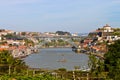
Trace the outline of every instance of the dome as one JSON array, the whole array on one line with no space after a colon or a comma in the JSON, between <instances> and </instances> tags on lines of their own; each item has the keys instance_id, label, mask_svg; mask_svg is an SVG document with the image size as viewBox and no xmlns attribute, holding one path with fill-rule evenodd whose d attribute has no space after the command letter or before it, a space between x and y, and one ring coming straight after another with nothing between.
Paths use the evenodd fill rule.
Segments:
<instances>
[{"instance_id":1,"label":"dome","mask_svg":"<svg viewBox=\"0 0 120 80\"><path fill-rule=\"evenodd\" d=\"M112 27L107 24L104 26L103 25L104 29L106 27Z\"/></svg>"}]
</instances>

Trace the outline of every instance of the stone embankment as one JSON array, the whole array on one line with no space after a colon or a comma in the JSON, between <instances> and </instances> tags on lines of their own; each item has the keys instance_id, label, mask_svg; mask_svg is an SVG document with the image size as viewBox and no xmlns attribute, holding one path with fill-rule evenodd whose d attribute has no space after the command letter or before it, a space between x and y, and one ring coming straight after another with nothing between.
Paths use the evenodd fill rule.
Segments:
<instances>
[{"instance_id":1,"label":"stone embankment","mask_svg":"<svg viewBox=\"0 0 120 80\"><path fill-rule=\"evenodd\" d=\"M39 50L36 46L34 47L22 48L17 48L13 50L11 50L12 56L15 58L23 58L33 53L35 53L39 52Z\"/></svg>"}]
</instances>

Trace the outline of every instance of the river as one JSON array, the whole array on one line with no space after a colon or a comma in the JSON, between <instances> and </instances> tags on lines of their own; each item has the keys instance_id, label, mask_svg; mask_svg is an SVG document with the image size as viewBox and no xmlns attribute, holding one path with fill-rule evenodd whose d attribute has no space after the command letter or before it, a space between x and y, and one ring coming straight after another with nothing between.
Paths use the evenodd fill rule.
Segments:
<instances>
[{"instance_id":1,"label":"river","mask_svg":"<svg viewBox=\"0 0 120 80\"><path fill-rule=\"evenodd\" d=\"M40 49L40 52L36 54L32 54L25 58L24 59L25 63L31 68L35 68L48 69L53 69L66 68L68 70L73 70L75 66L79 66L81 68L88 68L88 59L89 61L88 55L80 53L79 54L74 52L73 52L71 48L46 48L44 49Z\"/></svg>"}]
</instances>

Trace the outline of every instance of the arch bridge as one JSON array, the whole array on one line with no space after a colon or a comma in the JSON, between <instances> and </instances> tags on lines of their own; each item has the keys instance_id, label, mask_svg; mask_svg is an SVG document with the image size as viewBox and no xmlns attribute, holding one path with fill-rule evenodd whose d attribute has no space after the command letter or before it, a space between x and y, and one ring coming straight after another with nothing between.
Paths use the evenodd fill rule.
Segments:
<instances>
[{"instance_id":1,"label":"arch bridge","mask_svg":"<svg viewBox=\"0 0 120 80\"><path fill-rule=\"evenodd\" d=\"M57 40L60 39L67 42L72 45L72 49L75 52L78 51L79 52L79 51L84 51L80 53L84 53L89 55L93 55L100 58L100 59L104 59L104 57L103 54L99 54L99 53L93 53L93 52L85 51L85 49L83 49L80 46L74 43L74 41L72 40L72 38L66 38L64 37L64 38L60 37L59 38L57 37L57 38L54 37L54 38L52 37L52 38L47 38L47 37L46 38L42 38L43 42L39 43L39 47L41 47L47 43L53 40ZM85 51L85 52L84 52Z\"/></svg>"},{"instance_id":2,"label":"arch bridge","mask_svg":"<svg viewBox=\"0 0 120 80\"><path fill-rule=\"evenodd\" d=\"M39 42L39 47L41 47L47 43L51 42L53 40L59 40L59 39L67 42L76 48L79 48L79 45L75 44L72 40L72 38L45 38L41 39L43 40L40 44Z\"/></svg>"}]
</instances>

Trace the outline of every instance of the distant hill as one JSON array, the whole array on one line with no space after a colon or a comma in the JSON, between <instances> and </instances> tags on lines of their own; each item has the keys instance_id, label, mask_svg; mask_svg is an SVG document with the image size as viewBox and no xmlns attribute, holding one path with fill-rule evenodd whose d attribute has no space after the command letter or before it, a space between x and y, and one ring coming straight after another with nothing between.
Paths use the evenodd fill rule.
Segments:
<instances>
[{"instance_id":1,"label":"distant hill","mask_svg":"<svg viewBox=\"0 0 120 80\"><path fill-rule=\"evenodd\" d=\"M56 31L56 34L61 35L71 35L70 32L58 31Z\"/></svg>"}]
</instances>

